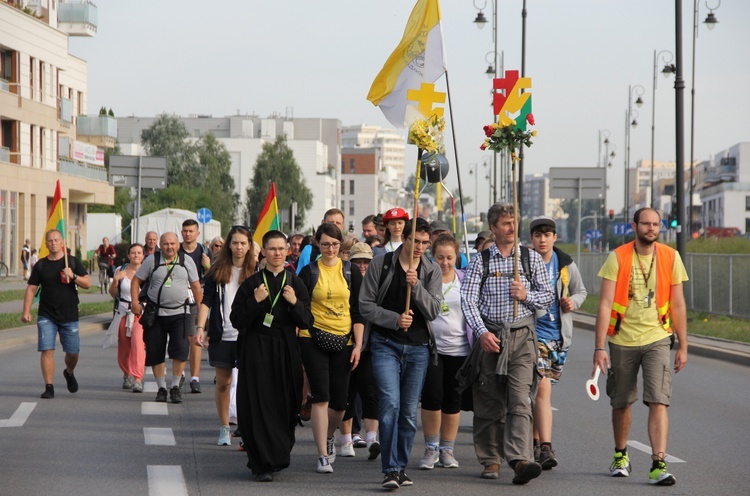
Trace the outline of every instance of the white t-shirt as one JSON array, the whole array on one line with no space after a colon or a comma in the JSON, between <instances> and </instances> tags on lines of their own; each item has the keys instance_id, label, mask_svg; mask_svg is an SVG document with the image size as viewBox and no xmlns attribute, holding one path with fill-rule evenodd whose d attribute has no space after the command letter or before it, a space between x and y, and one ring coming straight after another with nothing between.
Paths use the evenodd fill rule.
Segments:
<instances>
[{"instance_id":1,"label":"white t-shirt","mask_svg":"<svg viewBox=\"0 0 750 496\"><path fill-rule=\"evenodd\" d=\"M121 279L119 288L120 292L119 303L118 309L123 313L127 313L130 309L131 289L131 285L132 279L126 276Z\"/></svg>"},{"instance_id":2,"label":"white t-shirt","mask_svg":"<svg viewBox=\"0 0 750 496\"><path fill-rule=\"evenodd\" d=\"M399 247L402 245L402 241L387 241L384 246L387 252L393 252Z\"/></svg>"},{"instance_id":3,"label":"white t-shirt","mask_svg":"<svg viewBox=\"0 0 750 496\"><path fill-rule=\"evenodd\" d=\"M240 285L239 280L240 274L242 269L237 267L232 267L232 277L230 282L225 285L224 299L222 308L224 320L223 327L222 341L236 341L238 336L238 331L231 325L230 317L233 301Z\"/></svg>"},{"instance_id":4,"label":"white t-shirt","mask_svg":"<svg viewBox=\"0 0 750 496\"><path fill-rule=\"evenodd\" d=\"M461 284L456 274L452 282L442 284L442 291L444 295L444 300L438 317L431 323L435 336L437 350L439 354L454 356L468 356L471 350L466 332L466 322L461 308L460 297L460 290Z\"/></svg>"}]
</instances>

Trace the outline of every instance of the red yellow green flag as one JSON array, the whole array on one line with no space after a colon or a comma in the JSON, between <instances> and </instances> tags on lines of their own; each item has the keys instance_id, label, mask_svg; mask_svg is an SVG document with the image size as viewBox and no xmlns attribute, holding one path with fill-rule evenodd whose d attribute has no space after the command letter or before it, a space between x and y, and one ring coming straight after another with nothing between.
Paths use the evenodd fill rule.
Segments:
<instances>
[{"instance_id":1,"label":"red yellow green flag","mask_svg":"<svg viewBox=\"0 0 750 496\"><path fill-rule=\"evenodd\" d=\"M280 222L275 183L271 182L271 187L259 216L255 231L252 239L262 247L262 238L268 231L280 229Z\"/></svg>"},{"instance_id":2,"label":"red yellow green flag","mask_svg":"<svg viewBox=\"0 0 750 496\"><path fill-rule=\"evenodd\" d=\"M55 229L61 232L63 240L65 240L65 229L64 212L60 181L57 181L53 200L49 216L44 232L46 241L46 233L51 230ZM39 258L46 257L49 253L45 243L42 244L39 254Z\"/></svg>"}]
</instances>

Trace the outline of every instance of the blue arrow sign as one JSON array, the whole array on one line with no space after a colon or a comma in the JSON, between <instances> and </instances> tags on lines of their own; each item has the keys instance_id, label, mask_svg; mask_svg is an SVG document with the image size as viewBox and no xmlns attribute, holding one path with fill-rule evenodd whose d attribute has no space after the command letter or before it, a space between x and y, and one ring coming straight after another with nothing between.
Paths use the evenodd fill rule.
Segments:
<instances>
[{"instance_id":1,"label":"blue arrow sign","mask_svg":"<svg viewBox=\"0 0 750 496\"><path fill-rule=\"evenodd\" d=\"M197 219L199 222L204 224L210 222L212 219L212 212L207 208L200 208L197 213Z\"/></svg>"}]
</instances>

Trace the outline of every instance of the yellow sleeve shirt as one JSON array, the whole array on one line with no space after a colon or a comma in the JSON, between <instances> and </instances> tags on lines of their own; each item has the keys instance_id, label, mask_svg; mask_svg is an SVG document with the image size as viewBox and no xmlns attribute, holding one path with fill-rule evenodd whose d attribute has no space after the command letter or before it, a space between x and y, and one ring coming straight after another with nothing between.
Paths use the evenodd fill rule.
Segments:
<instances>
[{"instance_id":1,"label":"yellow sleeve shirt","mask_svg":"<svg viewBox=\"0 0 750 496\"><path fill-rule=\"evenodd\" d=\"M328 267L319 261L318 265L320 274L311 296L311 309L314 319L314 324L316 328L335 334L342 335L348 334L352 328L352 321L350 313L350 292L342 270L342 261L338 260L336 266ZM308 330L300 330L299 337L310 337Z\"/></svg>"}]
</instances>

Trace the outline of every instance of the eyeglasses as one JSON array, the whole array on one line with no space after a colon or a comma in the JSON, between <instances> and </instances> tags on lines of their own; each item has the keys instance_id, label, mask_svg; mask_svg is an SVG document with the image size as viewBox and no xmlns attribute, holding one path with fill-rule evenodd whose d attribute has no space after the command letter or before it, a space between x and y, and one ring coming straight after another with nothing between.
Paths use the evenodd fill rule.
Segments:
<instances>
[{"instance_id":1,"label":"eyeglasses","mask_svg":"<svg viewBox=\"0 0 750 496\"><path fill-rule=\"evenodd\" d=\"M429 241L424 241L414 240L413 243L414 245L418 245L425 246L425 247L430 246L431 242Z\"/></svg>"},{"instance_id":2,"label":"eyeglasses","mask_svg":"<svg viewBox=\"0 0 750 496\"><path fill-rule=\"evenodd\" d=\"M318 245L323 249L327 249L332 248L337 249L341 246L341 242L323 242Z\"/></svg>"},{"instance_id":3,"label":"eyeglasses","mask_svg":"<svg viewBox=\"0 0 750 496\"><path fill-rule=\"evenodd\" d=\"M661 223L654 223L639 221L638 224L645 227L660 227L661 225Z\"/></svg>"}]
</instances>

